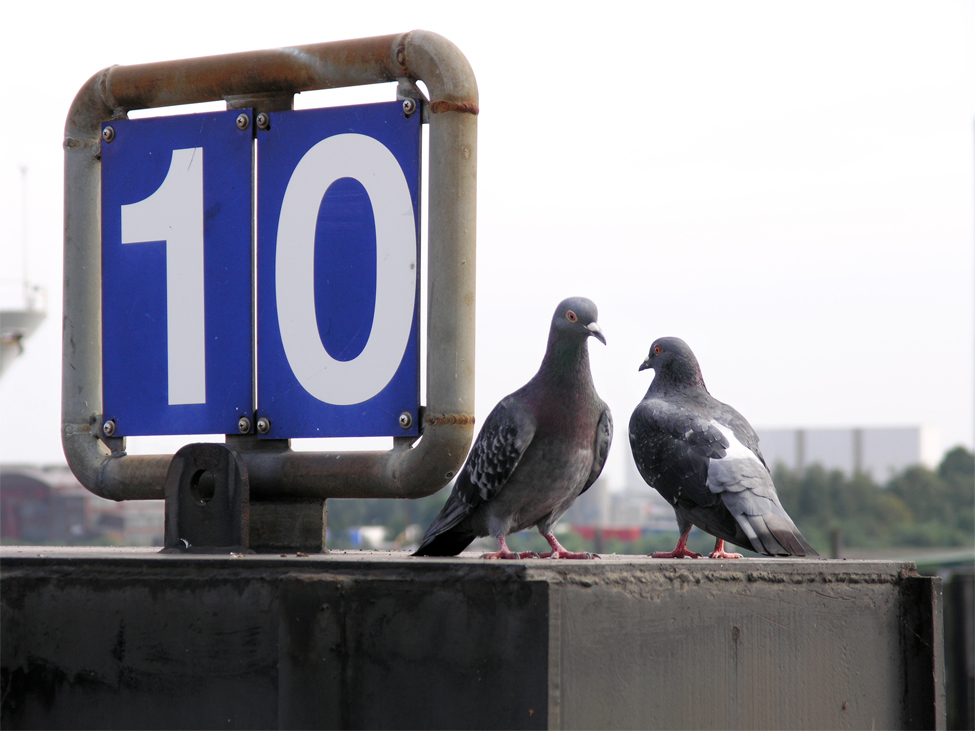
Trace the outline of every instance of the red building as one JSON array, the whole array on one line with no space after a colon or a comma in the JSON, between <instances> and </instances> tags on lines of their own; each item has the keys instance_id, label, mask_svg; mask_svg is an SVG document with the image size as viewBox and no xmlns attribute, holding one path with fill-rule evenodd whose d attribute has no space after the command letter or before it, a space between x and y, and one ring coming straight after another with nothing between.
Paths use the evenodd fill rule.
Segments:
<instances>
[{"instance_id":1,"label":"red building","mask_svg":"<svg viewBox=\"0 0 975 731\"><path fill-rule=\"evenodd\" d=\"M77 544L162 545L164 526L164 509L162 501L135 501L117 502L104 499L92 494L81 485L67 467L61 466L46 468L4 464L0 469L0 541L7 545L24 544L71 545Z\"/></svg>"}]
</instances>

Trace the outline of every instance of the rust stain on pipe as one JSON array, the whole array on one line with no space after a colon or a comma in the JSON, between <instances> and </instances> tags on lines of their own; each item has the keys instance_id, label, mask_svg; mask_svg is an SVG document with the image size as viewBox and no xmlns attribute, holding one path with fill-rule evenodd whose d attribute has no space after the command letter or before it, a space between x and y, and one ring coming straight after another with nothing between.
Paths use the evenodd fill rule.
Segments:
<instances>
[{"instance_id":1,"label":"rust stain on pipe","mask_svg":"<svg viewBox=\"0 0 975 731\"><path fill-rule=\"evenodd\" d=\"M398 36L389 35L351 41L343 41L137 65L111 67L107 72L103 89L107 104L113 109L133 109L218 100L259 90L264 93L296 93L308 90L393 81L403 73L396 68L390 50Z\"/></svg>"},{"instance_id":2,"label":"rust stain on pipe","mask_svg":"<svg viewBox=\"0 0 975 731\"><path fill-rule=\"evenodd\" d=\"M475 421L474 415L465 413L445 414L440 414L426 413L423 418L423 423L427 425L443 425L448 424L473 425Z\"/></svg>"},{"instance_id":3,"label":"rust stain on pipe","mask_svg":"<svg viewBox=\"0 0 975 731\"><path fill-rule=\"evenodd\" d=\"M479 108L476 103L466 102L457 103L444 101L433 101L430 106L431 113L457 112L468 113L475 115L479 114Z\"/></svg>"}]
</instances>

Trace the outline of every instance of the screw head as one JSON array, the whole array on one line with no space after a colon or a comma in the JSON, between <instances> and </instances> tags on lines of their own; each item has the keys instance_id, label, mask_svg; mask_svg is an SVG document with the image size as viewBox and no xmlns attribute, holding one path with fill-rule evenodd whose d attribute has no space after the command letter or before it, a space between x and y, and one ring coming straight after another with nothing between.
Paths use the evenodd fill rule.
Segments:
<instances>
[{"instance_id":1,"label":"screw head","mask_svg":"<svg viewBox=\"0 0 975 731\"><path fill-rule=\"evenodd\" d=\"M269 433L271 426L270 420L266 417L261 417L257 422L257 431L261 434L265 434Z\"/></svg>"},{"instance_id":2,"label":"screw head","mask_svg":"<svg viewBox=\"0 0 975 731\"><path fill-rule=\"evenodd\" d=\"M250 432L251 428L251 423L250 419L246 416L241 416L238 422L238 429L242 434L246 434Z\"/></svg>"},{"instance_id":3,"label":"screw head","mask_svg":"<svg viewBox=\"0 0 975 731\"><path fill-rule=\"evenodd\" d=\"M411 414L407 412L404 412L399 415L398 422L402 429L409 429L413 423L413 419Z\"/></svg>"},{"instance_id":4,"label":"screw head","mask_svg":"<svg viewBox=\"0 0 975 731\"><path fill-rule=\"evenodd\" d=\"M108 437L112 437L116 430L116 424L115 420L109 420L104 423L102 428L105 436Z\"/></svg>"},{"instance_id":5,"label":"screw head","mask_svg":"<svg viewBox=\"0 0 975 731\"><path fill-rule=\"evenodd\" d=\"M403 101L403 109L404 115L408 118L416 111L417 105L415 100L408 98Z\"/></svg>"},{"instance_id":6,"label":"screw head","mask_svg":"<svg viewBox=\"0 0 975 731\"><path fill-rule=\"evenodd\" d=\"M241 130L246 130L249 125L249 115L242 113L237 116L236 121L237 128Z\"/></svg>"},{"instance_id":7,"label":"screw head","mask_svg":"<svg viewBox=\"0 0 975 731\"><path fill-rule=\"evenodd\" d=\"M270 119L268 114L262 112L257 115L257 127L262 130L266 130L270 128Z\"/></svg>"},{"instance_id":8,"label":"screw head","mask_svg":"<svg viewBox=\"0 0 975 731\"><path fill-rule=\"evenodd\" d=\"M110 143L114 139L115 135L115 129L111 126L106 126L102 131L102 138L106 143Z\"/></svg>"}]
</instances>

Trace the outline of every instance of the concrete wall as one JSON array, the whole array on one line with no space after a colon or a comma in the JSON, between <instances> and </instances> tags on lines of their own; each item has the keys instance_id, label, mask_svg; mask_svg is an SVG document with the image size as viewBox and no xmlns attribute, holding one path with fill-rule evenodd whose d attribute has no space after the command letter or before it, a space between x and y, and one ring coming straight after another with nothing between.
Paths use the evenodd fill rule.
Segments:
<instances>
[{"instance_id":1,"label":"concrete wall","mask_svg":"<svg viewBox=\"0 0 975 731\"><path fill-rule=\"evenodd\" d=\"M944 687L940 579L918 576L909 563L808 560L674 561L609 556L590 562L535 560L489 563L470 556L453 559L414 559L395 553L225 557L164 555L138 550L6 548L0 554L3 728L944 728Z\"/></svg>"}]
</instances>

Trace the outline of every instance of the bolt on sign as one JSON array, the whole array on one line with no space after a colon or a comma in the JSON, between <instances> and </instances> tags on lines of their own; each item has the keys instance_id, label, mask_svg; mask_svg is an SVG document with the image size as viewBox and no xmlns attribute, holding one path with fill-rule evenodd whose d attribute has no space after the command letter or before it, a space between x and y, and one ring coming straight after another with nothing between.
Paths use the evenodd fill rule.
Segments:
<instances>
[{"instance_id":1,"label":"bolt on sign","mask_svg":"<svg viewBox=\"0 0 975 731\"><path fill-rule=\"evenodd\" d=\"M254 412L263 438L417 435L419 399L419 264L420 116L395 102L339 108L261 113L233 111L102 123L102 298L104 414L116 436L248 432ZM256 257L252 257L252 221L256 215ZM256 281L256 308L251 307L252 281Z\"/></svg>"}]
</instances>

